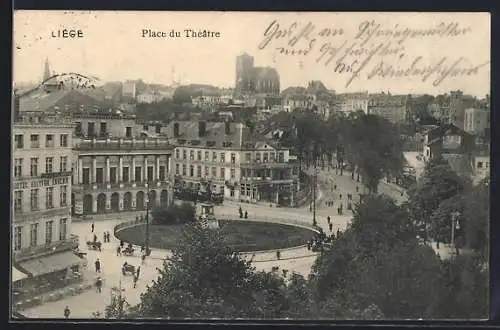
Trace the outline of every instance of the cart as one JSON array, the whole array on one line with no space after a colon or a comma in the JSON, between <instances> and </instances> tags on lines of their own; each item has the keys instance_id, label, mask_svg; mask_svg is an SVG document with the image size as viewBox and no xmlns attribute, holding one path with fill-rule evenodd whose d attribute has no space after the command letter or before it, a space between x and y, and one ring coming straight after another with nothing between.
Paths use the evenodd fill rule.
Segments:
<instances>
[{"instance_id":1,"label":"cart","mask_svg":"<svg viewBox=\"0 0 500 330\"><path fill-rule=\"evenodd\" d=\"M87 244L88 249L91 250L100 250L101 246L101 242L99 241L96 242L88 241Z\"/></svg>"},{"instance_id":2,"label":"cart","mask_svg":"<svg viewBox=\"0 0 500 330\"><path fill-rule=\"evenodd\" d=\"M129 264L125 264L123 265L122 266L122 273L124 276L129 275L135 275L136 271L135 266Z\"/></svg>"},{"instance_id":3,"label":"cart","mask_svg":"<svg viewBox=\"0 0 500 330\"><path fill-rule=\"evenodd\" d=\"M132 256L134 252L134 249L130 247L128 247L124 249L120 252L124 255L127 256Z\"/></svg>"}]
</instances>

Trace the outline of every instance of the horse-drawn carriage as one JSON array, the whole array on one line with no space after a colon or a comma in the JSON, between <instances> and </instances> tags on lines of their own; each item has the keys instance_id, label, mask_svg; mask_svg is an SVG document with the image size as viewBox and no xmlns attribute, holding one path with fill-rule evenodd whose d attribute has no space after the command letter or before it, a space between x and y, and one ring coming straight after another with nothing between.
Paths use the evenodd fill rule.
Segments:
<instances>
[{"instance_id":1,"label":"horse-drawn carriage","mask_svg":"<svg viewBox=\"0 0 500 330\"><path fill-rule=\"evenodd\" d=\"M135 275L136 271L136 270L135 266L129 264L125 262L122 266L122 273L124 276L129 275Z\"/></svg>"},{"instance_id":2,"label":"horse-drawn carriage","mask_svg":"<svg viewBox=\"0 0 500 330\"><path fill-rule=\"evenodd\" d=\"M130 246L128 246L121 251L122 254L126 256L132 256L134 252L134 248L133 247L129 245Z\"/></svg>"},{"instance_id":3,"label":"horse-drawn carriage","mask_svg":"<svg viewBox=\"0 0 500 330\"><path fill-rule=\"evenodd\" d=\"M87 241L87 243L86 243L89 250L101 250L101 245L103 244L99 241Z\"/></svg>"}]
</instances>

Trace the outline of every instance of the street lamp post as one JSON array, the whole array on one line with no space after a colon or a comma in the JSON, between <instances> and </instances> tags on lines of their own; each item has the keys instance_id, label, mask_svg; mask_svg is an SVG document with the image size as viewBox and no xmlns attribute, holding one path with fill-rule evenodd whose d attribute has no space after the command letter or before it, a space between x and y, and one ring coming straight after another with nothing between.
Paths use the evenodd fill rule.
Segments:
<instances>
[{"instance_id":1,"label":"street lamp post","mask_svg":"<svg viewBox=\"0 0 500 330\"><path fill-rule=\"evenodd\" d=\"M314 159L314 167L313 186L313 226L315 226L317 225L316 218L316 198L317 180L317 168L316 159Z\"/></svg>"},{"instance_id":2,"label":"street lamp post","mask_svg":"<svg viewBox=\"0 0 500 330\"><path fill-rule=\"evenodd\" d=\"M145 219L146 223L146 227L145 246L145 251L144 258L148 255L149 247L149 219L150 193L150 188L148 183L145 184L145 185L147 189L146 204L146 215Z\"/></svg>"},{"instance_id":3,"label":"street lamp post","mask_svg":"<svg viewBox=\"0 0 500 330\"><path fill-rule=\"evenodd\" d=\"M459 229L460 229L460 224L459 226L458 218L460 215L461 214L457 211L453 212L452 212L451 216L452 220L451 237L451 244L450 246L451 250L451 254L452 256L456 254L455 235L455 231Z\"/></svg>"}]
</instances>

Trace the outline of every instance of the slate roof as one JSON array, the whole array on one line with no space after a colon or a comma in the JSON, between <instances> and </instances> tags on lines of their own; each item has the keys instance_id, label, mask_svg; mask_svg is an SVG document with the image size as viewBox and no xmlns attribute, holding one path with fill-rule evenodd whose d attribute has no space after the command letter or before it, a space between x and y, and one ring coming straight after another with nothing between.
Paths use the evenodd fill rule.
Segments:
<instances>
[{"instance_id":1,"label":"slate roof","mask_svg":"<svg viewBox=\"0 0 500 330\"><path fill-rule=\"evenodd\" d=\"M199 121L172 121L167 128L167 135L175 146L190 146L194 147L198 145L205 148L208 147L216 149L222 149L226 148L235 149L243 149L249 146L255 147L263 143L265 143L276 148L276 144L272 141L268 141L264 136L256 132L252 134L246 125L234 122L230 123L230 134L225 134L225 122L206 122L206 128L204 137L199 137ZM176 139L174 136L174 124L179 123L179 135Z\"/></svg>"},{"instance_id":2,"label":"slate roof","mask_svg":"<svg viewBox=\"0 0 500 330\"><path fill-rule=\"evenodd\" d=\"M252 72L255 79L274 79L279 78L279 74L275 68L267 67L254 67Z\"/></svg>"},{"instance_id":3,"label":"slate roof","mask_svg":"<svg viewBox=\"0 0 500 330\"><path fill-rule=\"evenodd\" d=\"M85 104L90 106L94 106L98 108L108 108L111 106L106 102L100 101L85 93L80 92L76 90L60 89L55 88L53 89L48 89L40 88L34 90L27 94L23 95L20 99L20 112L46 111L57 105L64 102L69 103L74 103Z\"/></svg>"}]
</instances>

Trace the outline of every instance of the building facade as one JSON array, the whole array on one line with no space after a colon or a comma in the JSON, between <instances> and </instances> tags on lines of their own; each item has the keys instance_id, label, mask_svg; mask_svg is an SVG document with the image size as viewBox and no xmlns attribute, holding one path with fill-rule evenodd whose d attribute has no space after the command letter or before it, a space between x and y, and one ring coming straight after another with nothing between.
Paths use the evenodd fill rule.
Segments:
<instances>
[{"instance_id":1,"label":"building facade","mask_svg":"<svg viewBox=\"0 0 500 330\"><path fill-rule=\"evenodd\" d=\"M368 105L368 113L382 117L395 124L402 123L406 121L408 112L407 107L408 96L404 95L392 95L383 93L381 94L371 95Z\"/></svg>"},{"instance_id":2,"label":"building facade","mask_svg":"<svg viewBox=\"0 0 500 330\"><path fill-rule=\"evenodd\" d=\"M473 108L465 109L464 130L469 133L481 136L485 134L487 130L490 126L490 112L485 109Z\"/></svg>"},{"instance_id":3,"label":"building facade","mask_svg":"<svg viewBox=\"0 0 500 330\"><path fill-rule=\"evenodd\" d=\"M104 112L102 113L78 113L72 115L75 123L74 130L75 137L82 138L104 138L108 137L113 138L123 137L130 138L138 136L136 128L136 123L135 116L128 115L115 112L113 113Z\"/></svg>"},{"instance_id":4,"label":"building facade","mask_svg":"<svg viewBox=\"0 0 500 330\"><path fill-rule=\"evenodd\" d=\"M123 97L127 97L133 99L135 99L137 94L136 83L135 81L127 81L122 84L122 95Z\"/></svg>"},{"instance_id":5,"label":"building facade","mask_svg":"<svg viewBox=\"0 0 500 330\"><path fill-rule=\"evenodd\" d=\"M370 98L368 92L361 92L357 93L353 93L339 94L336 99L336 107L335 111L347 114L358 111L363 111L366 115L368 112L368 107Z\"/></svg>"},{"instance_id":6,"label":"building facade","mask_svg":"<svg viewBox=\"0 0 500 330\"><path fill-rule=\"evenodd\" d=\"M245 53L236 58L236 93L239 98L243 95L255 93L262 94L279 95L280 91L280 78L279 74L275 68L267 67L254 67L254 58Z\"/></svg>"},{"instance_id":7,"label":"building facade","mask_svg":"<svg viewBox=\"0 0 500 330\"><path fill-rule=\"evenodd\" d=\"M223 193L225 198L240 201L267 201L271 203L290 205L294 205L294 196L298 188L298 168L295 163L290 162L289 150L253 138L248 128L241 123L192 121L173 122L168 126L169 130L168 135L175 147L172 163L172 170L176 177L179 184L197 189L209 189L215 193Z\"/></svg>"},{"instance_id":8,"label":"building facade","mask_svg":"<svg viewBox=\"0 0 500 330\"><path fill-rule=\"evenodd\" d=\"M63 122L47 117L43 113L35 114L23 113L13 125L13 135L12 202L12 219L13 281L24 281L27 287L46 280L50 282L55 277L65 276L78 268L85 261L74 254L72 250L78 247L78 238L71 234L71 207L70 200L72 185L71 177L72 169L72 134L73 126L71 121ZM23 273L28 279L22 279ZM35 278L35 282L29 281Z\"/></svg>"},{"instance_id":9,"label":"building facade","mask_svg":"<svg viewBox=\"0 0 500 330\"><path fill-rule=\"evenodd\" d=\"M172 148L165 139L156 138L152 139L145 138L139 139L126 138L82 140L74 146L75 158L73 177L72 212L76 215L85 215L114 212L145 210L149 199L150 207L160 206L164 207L168 206L172 198L171 185L169 175L169 165Z\"/></svg>"}]
</instances>

